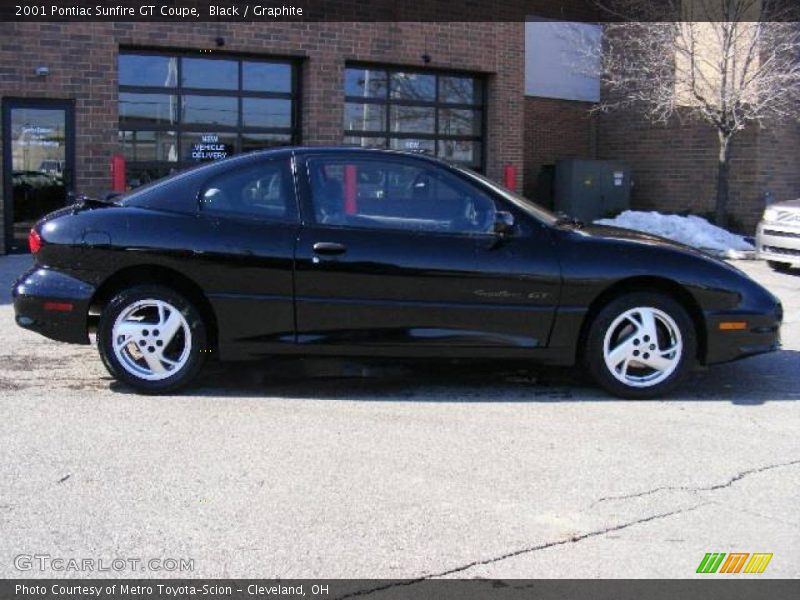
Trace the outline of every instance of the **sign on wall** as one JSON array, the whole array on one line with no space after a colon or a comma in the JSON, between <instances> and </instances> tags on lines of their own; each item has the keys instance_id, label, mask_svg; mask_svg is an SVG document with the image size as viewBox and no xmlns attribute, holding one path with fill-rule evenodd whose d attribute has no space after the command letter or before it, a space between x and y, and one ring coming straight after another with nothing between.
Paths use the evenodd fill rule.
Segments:
<instances>
[{"instance_id":1,"label":"sign on wall","mask_svg":"<svg viewBox=\"0 0 800 600\"><path fill-rule=\"evenodd\" d=\"M197 161L207 161L224 159L232 153L232 148L227 144L220 142L218 134L202 134L199 142L194 143L191 147L191 159Z\"/></svg>"}]
</instances>

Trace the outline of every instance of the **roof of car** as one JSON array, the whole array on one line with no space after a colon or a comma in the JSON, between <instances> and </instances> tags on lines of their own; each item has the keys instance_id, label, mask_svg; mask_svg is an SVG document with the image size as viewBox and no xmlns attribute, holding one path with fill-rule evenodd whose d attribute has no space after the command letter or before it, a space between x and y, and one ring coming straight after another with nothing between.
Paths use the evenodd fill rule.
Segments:
<instances>
[{"instance_id":1,"label":"roof of car","mask_svg":"<svg viewBox=\"0 0 800 600\"><path fill-rule=\"evenodd\" d=\"M274 156L278 155L294 153L333 153L342 152L364 154L387 154L399 156L403 156L447 164L446 161L422 153L418 153L399 150L379 148L366 148L354 146L342 146L289 146L259 150L257 150L244 154L238 154L231 158L241 158L262 155Z\"/></svg>"}]
</instances>

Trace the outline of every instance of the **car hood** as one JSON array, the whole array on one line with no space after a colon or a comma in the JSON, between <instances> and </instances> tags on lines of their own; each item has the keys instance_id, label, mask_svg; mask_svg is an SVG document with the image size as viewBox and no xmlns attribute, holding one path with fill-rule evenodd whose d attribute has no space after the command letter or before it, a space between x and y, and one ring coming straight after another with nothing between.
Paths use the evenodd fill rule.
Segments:
<instances>
[{"instance_id":1,"label":"car hood","mask_svg":"<svg viewBox=\"0 0 800 600\"><path fill-rule=\"evenodd\" d=\"M597 238L638 243L681 251L690 254L714 258L710 254L690 246L659 236L639 231L606 225L589 224L584 226L579 230L582 234Z\"/></svg>"},{"instance_id":2,"label":"car hood","mask_svg":"<svg viewBox=\"0 0 800 600\"><path fill-rule=\"evenodd\" d=\"M578 229L578 233L592 238L625 244L632 244L648 246L656 250L663 250L689 256L706 263L715 265L725 271L732 272L749 279L748 275L733 265L718 257L701 250L660 236L634 230L605 225L588 224Z\"/></svg>"},{"instance_id":3,"label":"car hood","mask_svg":"<svg viewBox=\"0 0 800 600\"><path fill-rule=\"evenodd\" d=\"M800 199L794 199L792 200L772 203L768 205L768 208L775 209L784 210L789 210L800 211Z\"/></svg>"}]
</instances>

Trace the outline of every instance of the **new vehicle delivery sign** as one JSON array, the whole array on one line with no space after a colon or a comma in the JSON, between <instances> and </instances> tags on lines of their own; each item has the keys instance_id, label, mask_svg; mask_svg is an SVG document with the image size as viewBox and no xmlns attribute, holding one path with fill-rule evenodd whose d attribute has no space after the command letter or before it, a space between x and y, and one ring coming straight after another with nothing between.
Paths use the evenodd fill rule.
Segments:
<instances>
[{"instance_id":1,"label":"new vehicle delivery sign","mask_svg":"<svg viewBox=\"0 0 800 600\"><path fill-rule=\"evenodd\" d=\"M219 136L215 134L202 134L201 141L192 145L191 152L191 159L199 161L204 161L224 159L228 156L228 146L224 143L219 143Z\"/></svg>"}]
</instances>

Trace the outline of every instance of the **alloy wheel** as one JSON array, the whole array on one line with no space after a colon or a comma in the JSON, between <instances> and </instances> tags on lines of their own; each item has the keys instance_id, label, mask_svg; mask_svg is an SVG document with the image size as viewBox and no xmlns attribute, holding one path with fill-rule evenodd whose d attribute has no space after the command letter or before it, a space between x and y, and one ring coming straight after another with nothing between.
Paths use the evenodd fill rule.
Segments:
<instances>
[{"instance_id":1,"label":"alloy wheel","mask_svg":"<svg viewBox=\"0 0 800 600\"><path fill-rule=\"evenodd\" d=\"M162 300L145 299L133 303L121 312L114 323L112 330L112 346L114 354L123 368L132 375L140 379L151 381L159 381L175 375L185 366L191 355L192 337L189 325L183 314L173 305Z\"/></svg>"},{"instance_id":2,"label":"alloy wheel","mask_svg":"<svg viewBox=\"0 0 800 600\"><path fill-rule=\"evenodd\" d=\"M683 345L680 329L674 319L664 311L651 307L637 307L625 311L616 318L607 329L603 345L603 355L606 366L613 377L627 386L641 388L655 386L669 378L679 365L682 357Z\"/></svg>"}]
</instances>

